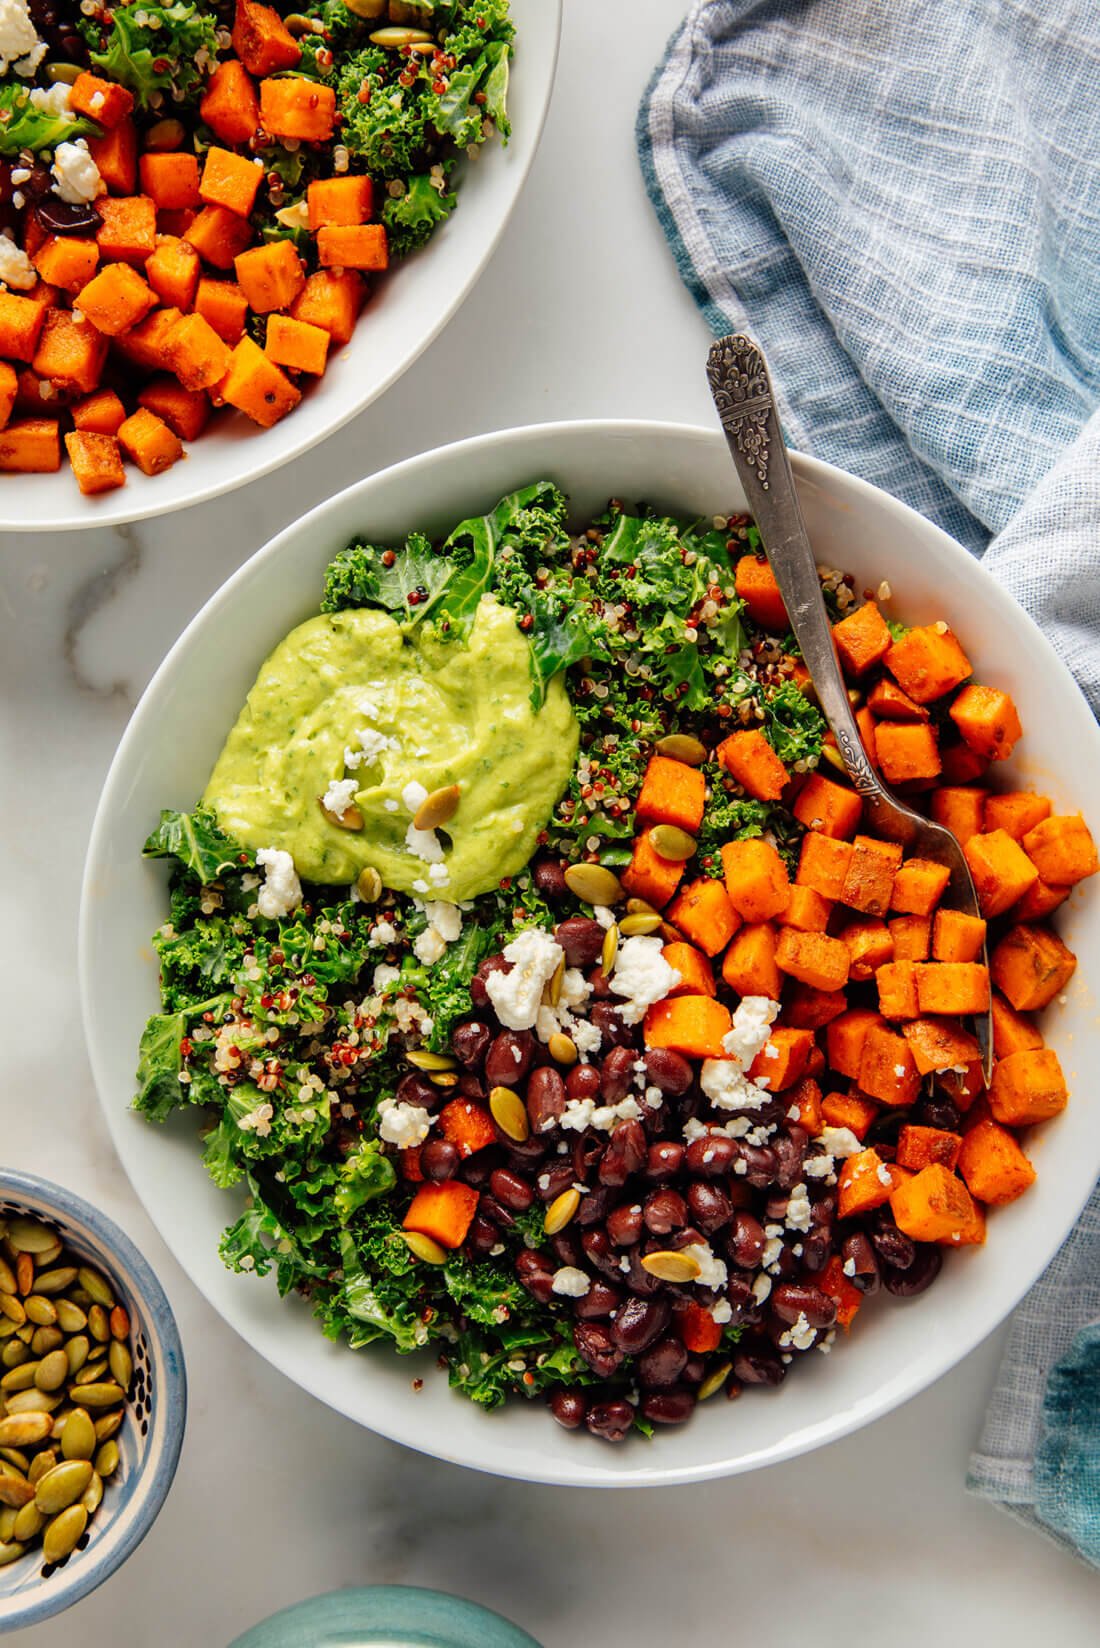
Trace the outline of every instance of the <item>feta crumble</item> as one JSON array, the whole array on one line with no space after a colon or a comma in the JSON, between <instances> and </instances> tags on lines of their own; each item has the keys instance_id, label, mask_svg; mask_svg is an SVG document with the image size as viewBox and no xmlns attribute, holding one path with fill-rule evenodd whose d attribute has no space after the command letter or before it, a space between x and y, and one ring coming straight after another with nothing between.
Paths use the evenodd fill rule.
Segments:
<instances>
[{"instance_id":1,"label":"feta crumble","mask_svg":"<svg viewBox=\"0 0 1100 1648\"><path fill-rule=\"evenodd\" d=\"M302 888L290 853L273 847L259 849L256 855L257 865L265 870L265 881L256 894L259 914L268 919L278 919L291 913L302 902Z\"/></svg>"},{"instance_id":2,"label":"feta crumble","mask_svg":"<svg viewBox=\"0 0 1100 1648\"><path fill-rule=\"evenodd\" d=\"M591 1283L590 1278L579 1268L571 1266L563 1266L554 1273L551 1284L553 1293L572 1298L582 1298L590 1291Z\"/></svg>"},{"instance_id":3,"label":"feta crumble","mask_svg":"<svg viewBox=\"0 0 1100 1648\"><path fill-rule=\"evenodd\" d=\"M0 283L9 288L17 290L29 290L36 284L37 273L25 251L17 245L4 233L0 238Z\"/></svg>"},{"instance_id":4,"label":"feta crumble","mask_svg":"<svg viewBox=\"0 0 1100 1648\"><path fill-rule=\"evenodd\" d=\"M679 1250L686 1256L694 1259L700 1265L700 1275L693 1279L696 1285L707 1288L718 1289L724 1288L728 1280L728 1270L725 1262L715 1255L708 1243L694 1243Z\"/></svg>"},{"instance_id":5,"label":"feta crumble","mask_svg":"<svg viewBox=\"0 0 1100 1648\"><path fill-rule=\"evenodd\" d=\"M353 778L331 780L322 798L322 807L337 818L342 818L354 804L359 782Z\"/></svg>"},{"instance_id":6,"label":"feta crumble","mask_svg":"<svg viewBox=\"0 0 1100 1648\"><path fill-rule=\"evenodd\" d=\"M612 993L626 999L619 1012L627 1024L639 1024L650 1006L664 999L681 980L681 974L666 961L662 955L663 941L657 937L638 935L627 938L620 944L609 984Z\"/></svg>"},{"instance_id":7,"label":"feta crumble","mask_svg":"<svg viewBox=\"0 0 1100 1648\"><path fill-rule=\"evenodd\" d=\"M513 1030L532 1029L536 1023L543 990L554 974L564 954L560 945L544 929L532 928L519 933L503 950L504 959L512 964L511 972L500 971L490 974L486 980L486 989L501 1024Z\"/></svg>"},{"instance_id":8,"label":"feta crumble","mask_svg":"<svg viewBox=\"0 0 1100 1648\"><path fill-rule=\"evenodd\" d=\"M392 1143L402 1150L412 1148L422 1143L427 1136L433 1120L426 1108L390 1099L382 1101L379 1107L379 1137L385 1141Z\"/></svg>"},{"instance_id":9,"label":"feta crumble","mask_svg":"<svg viewBox=\"0 0 1100 1648\"><path fill-rule=\"evenodd\" d=\"M57 146L51 171L54 178L53 192L67 203L77 204L90 202L106 190L95 162L90 153L85 139L79 138L72 142L63 142Z\"/></svg>"}]
</instances>

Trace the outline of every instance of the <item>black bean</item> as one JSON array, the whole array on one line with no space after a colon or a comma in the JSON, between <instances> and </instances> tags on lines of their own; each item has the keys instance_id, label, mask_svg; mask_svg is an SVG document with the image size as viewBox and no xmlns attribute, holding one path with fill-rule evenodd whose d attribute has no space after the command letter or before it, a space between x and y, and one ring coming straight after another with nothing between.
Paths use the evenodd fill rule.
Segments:
<instances>
[{"instance_id":1,"label":"black bean","mask_svg":"<svg viewBox=\"0 0 1100 1648\"><path fill-rule=\"evenodd\" d=\"M645 1202L642 1215L647 1230L656 1235L664 1235L683 1227L687 1221L687 1206L682 1195L672 1188L663 1188L650 1193Z\"/></svg>"},{"instance_id":2,"label":"black bean","mask_svg":"<svg viewBox=\"0 0 1100 1648\"><path fill-rule=\"evenodd\" d=\"M916 1251L916 1245L913 1240L898 1229L894 1224L882 1221L870 1231L870 1239L877 1254L881 1261L896 1271L906 1270L913 1262Z\"/></svg>"},{"instance_id":3,"label":"black bean","mask_svg":"<svg viewBox=\"0 0 1100 1648\"><path fill-rule=\"evenodd\" d=\"M686 1059L669 1049L651 1049L644 1055L646 1071L649 1083L659 1088L662 1093L677 1097L682 1096L690 1086L693 1078L692 1067Z\"/></svg>"},{"instance_id":4,"label":"black bean","mask_svg":"<svg viewBox=\"0 0 1100 1648\"><path fill-rule=\"evenodd\" d=\"M515 1171L528 1175L532 1174L547 1154L547 1141L531 1134L526 1141L515 1141L507 1139L501 1141L506 1151L506 1165Z\"/></svg>"},{"instance_id":5,"label":"black bean","mask_svg":"<svg viewBox=\"0 0 1100 1648\"><path fill-rule=\"evenodd\" d=\"M624 1274L619 1264L619 1258L613 1248L606 1232L600 1229L590 1229L585 1231L581 1239L581 1246L588 1261L599 1271L618 1282L622 1280Z\"/></svg>"},{"instance_id":6,"label":"black bean","mask_svg":"<svg viewBox=\"0 0 1100 1648\"><path fill-rule=\"evenodd\" d=\"M483 1105L487 1096L484 1084L478 1076L471 1072L464 1072L459 1075L456 1089L451 1090L452 1096L457 1095Z\"/></svg>"},{"instance_id":7,"label":"black bean","mask_svg":"<svg viewBox=\"0 0 1100 1648\"><path fill-rule=\"evenodd\" d=\"M552 1283L553 1273L547 1266L543 1255L531 1249L523 1249L517 1256L515 1262L516 1276L521 1283L540 1303L549 1303L554 1296Z\"/></svg>"},{"instance_id":8,"label":"black bean","mask_svg":"<svg viewBox=\"0 0 1100 1648\"><path fill-rule=\"evenodd\" d=\"M615 1345L625 1354L636 1355L646 1349L666 1330L670 1315L670 1307L664 1298L643 1299L629 1298L619 1312L610 1330Z\"/></svg>"},{"instance_id":9,"label":"black bean","mask_svg":"<svg viewBox=\"0 0 1100 1648\"><path fill-rule=\"evenodd\" d=\"M471 999L477 1008L489 1008L491 1003L486 984L488 977L497 972L511 972L512 964L506 961L502 955L495 955L486 958L479 964L469 986Z\"/></svg>"},{"instance_id":10,"label":"black bean","mask_svg":"<svg viewBox=\"0 0 1100 1648\"><path fill-rule=\"evenodd\" d=\"M681 1169L685 1153L684 1146L676 1141L664 1140L648 1145L644 1176L650 1181L656 1183L666 1183L675 1178Z\"/></svg>"},{"instance_id":11,"label":"black bean","mask_svg":"<svg viewBox=\"0 0 1100 1648\"><path fill-rule=\"evenodd\" d=\"M564 952L567 965L571 967L583 968L591 966L600 959L605 938L604 930L596 920L575 915L558 924L554 936Z\"/></svg>"},{"instance_id":12,"label":"black bean","mask_svg":"<svg viewBox=\"0 0 1100 1648\"><path fill-rule=\"evenodd\" d=\"M825 1268L832 1253L832 1238L825 1232L812 1230L803 1237L802 1245L803 1249L801 1258L803 1270L810 1273L817 1274Z\"/></svg>"},{"instance_id":13,"label":"black bean","mask_svg":"<svg viewBox=\"0 0 1100 1648\"><path fill-rule=\"evenodd\" d=\"M725 1292L725 1296L730 1304L733 1312L732 1321L736 1323L756 1323L760 1318L763 1309L757 1302L753 1293L753 1280L747 1273L735 1272L729 1279Z\"/></svg>"},{"instance_id":14,"label":"black bean","mask_svg":"<svg viewBox=\"0 0 1100 1648\"><path fill-rule=\"evenodd\" d=\"M948 1097L938 1093L924 1097L917 1107L913 1118L918 1124L951 1132L959 1132L961 1127L961 1114L958 1108Z\"/></svg>"},{"instance_id":15,"label":"black bean","mask_svg":"<svg viewBox=\"0 0 1100 1648\"><path fill-rule=\"evenodd\" d=\"M545 1203L549 1203L573 1184L573 1173L571 1164L567 1161L556 1161L542 1167L536 1177L535 1184L536 1196Z\"/></svg>"},{"instance_id":16,"label":"black bean","mask_svg":"<svg viewBox=\"0 0 1100 1648\"><path fill-rule=\"evenodd\" d=\"M457 1147L450 1141L440 1138L432 1138L425 1142L420 1151L420 1167L425 1179L434 1182L442 1182L454 1177L459 1163L459 1153Z\"/></svg>"},{"instance_id":17,"label":"black bean","mask_svg":"<svg viewBox=\"0 0 1100 1648\"><path fill-rule=\"evenodd\" d=\"M487 1256L500 1241L501 1235L499 1229L479 1213L475 1215L467 1234L466 1245L475 1256Z\"/></svg>"},{"instance_id":18,"label":"black bean","mask_svg":"<svg viewBox=\"0 0 1100 1648\"><path fill-rule=\"evenodd\" d=\"M635 1054L631 1047L614 1047L604 1058L600 1067L600 1095L605 1104L616 1104L629 1092L633 1083Z\"/></svg>"},{"instance_id":19,"label":"black bean","mask_svg":"<svg viewBox=\"0 0 1100 1648\"><path fill-rule=\"evenodd\" d=\"M647 1159L648 1147L644 1132L639 1122L631 1120L618 1122L612 1133L598 1170L600 1182L613 1187L622 1185L632 1175L639 1171Z\"/></svg>"},{"instance_id":20,"label":"black bean","mask_svg":"<svg viewBox=\"0 0 1100 1648\"><path fill-rule=\"evenodd\" d=\"M623 1298L621 1290L602 1280L595 1280L591 1284L587 1294L576 1299L574 1305L575 1314L578 1320L586 1321L609 1318L621 1305Z\"/></svg>"},{"instance_id":21,"label":"black bean","mask_svg":"<svg viewBox=\"0 0 1100 1648\"><path fill-rule=\"evenodd\" d=\"M786 1368L777 1354L769 1348L756 1344L751 1348L739 1349L734 1359L732 1370L735 1378L743 1384L766 1384L778 1387L786 1377Z\"/></svg>"},{"instance_id":22,"label":"black bean","mask_svg":"<svg viewBox=\"0 0 1100 1648\"><path fill-rule=\"evenodd\" d=\"M603 1143L595 1134L577 1135L571 1151L571 1158L576 1179L580 1182L587 1182L590 1174L595 1170L603 1153Z\"/></svg>"},{"instance_id":23,"label":"black bean","mask_svg":"<svg viewBox=\"0 0 1100 1648\"><path fill-rule=\"evenodd\" d=\"M704 1178L717 1178L727 1175L731 1170L738 1153L736 1143L726 1135L712 1133L692 1141L687 1148L685 1163L687 1170L691 1173Z\"/></svg>"},{"instance_id":24,"label":"black bean","mask_svg":"<svg viewBox=\"0 0 1100 1648\"><path fill-rule=\"evenodd\" d=\"M526 1181L507 1168L500 1168L490 1175L489 1186L492 1195L507 1208L514 1212L524 1212L530 1207L534 1199L534 1192Z\"/></svg>"},{"instance_id":25,"label":"black bean","mask_svg":"<svg viewBox=\"0 0 1100 1648\"><path fill-rule=\"evenodd\" d=\"M488 1026L479 1020L469 1020L458 1024L451 1030L451 1050L457 1060L469 1071L475 1071L480 1067L493 1036Z\"/></svg>"},{"instance_id":26,"label":"black bean","mask_svg":"<svg viewBox=\"0 0 1100 1648\"><path fill-rule=\"evenodd\" d=\"M771 1144L776 1160L775 1181L782 1189L790 1189L801 1180L803 1162L805 1154L805 1135L800 1139L797 1135L802 1131L793 1129L787 1133L782 1133L774 1137Z\"/></svg>"},{"instance_id":27,"label":"black bean","mask_svg":"<svg viewBox=\"0 0 1100 1648\"><path fill-rule=\"evenodd\" d=\"M664 1284L641 1265L641 1249L632 1249L628 1254L630 1265L629 1272L623 1273L630 1292L637 1297L648 1297L658 1293Z\"/></svg>"},{"instance_id":28,"label":"black bean","mask_svg":"<svg viewBox=\"0 0 1100 1648\"><path fill-rule=\"evenodd\" d=\"M612 1244L620 1248L628 1248L635 1245L640 1238L643 1224L642 1207L637 1203L624 1203L612 1210L607 1217L606 1226L607 1234Z\"/></svg>"},{"instance_id":29,"label":"black bean","mask_svg":"<svg viewBox=\"0 0 1100 1648\"><path fill-rule=\"evenodd\" d=\"M497 1146L490 1146L476 1152L461 1160L457 1176L465 1182L475 1187L486 1185L491 1174L503 1162L503 1153Z\"/></svg>"},{"instance_id":30,"label":"black bean","mask_svg":"<svg viewBox=\"0 0 1100 1648\"><path fill-rule=\"evenodd\" d=\"M559 1265L583 1268L584 1260L580 1234L571 1226L555 1234L549 1239L551 1249Z\"/></svg>"},{"instance_id":31,"label":"black bean","mask_svg":"<svg viewBox=\"0 0 1100 1648\"><path fill-rule=\"evenodd\" d=\"M531 867L532 875L536 888L543 897L550 900L557 900L564 897L567 891L564 869L564 864L559 860L543 857L535 859Z\"/></svg>"},{"instance_id":32,"label":"black bean","mask_svg":"<svg viewBox=\"0 0 1100 1648\"><path fill-rule=\"evenodd\" d=\"M503 1229L510 1229L515 1223L515 1214L488 1191L483 1190L479 1201L478 1208L482 1215Z\"/></svg>"},{"instance_id":33,"label":"black bean","mask_svg":"<svg viewBox=\"0 0 1100 1648\"><path fill-rule=\"evenodd\" d=\"M880 1283L879 1267L874 1248L869 1237L862 1231L855 1231L846 1238L841 1249L841 1255L845 1268L845 1273L853 1286L868 1295L877 1291Z\"/></svg>"},{"instance_id":34,"label":"black bean","mask_svg":"<svg viewBox=\"0 0 1100 1648\"><path fill-rule=\"evenodd\" d=\"M576 1323L573 1330L573 1340L577 1352L598 1378L609 1378L616 1372L622 1361L622 1352L616 1347L607 1328L598 1323Z\"/></svg>"},{"instance_id":35,"label":"black bean","mask_svg":"<svg viewBox=\"0 0 1100 1648\"><path fill-rule=\"evenodd\" d=\"M910 1297L925 1291L937 1277L942 1265L942 1254L938 1247L919 1242L915 1247L914 1257L909 1265L900 1270L888 1264L882 1267L882 1282L888 1292L897 1297Z\"/></svg>"},{"instance_id":36,"label":"black bean","mask_svg":"<svg viewBox=\"0 0 1100 1648\"><path fill-rule=\"evenodd\" d=\"M707 1371L707 1366L705 1358L699 1355L691 1355L685 1365L681 1379L681 1383L694 1387L702 1383Z\"/></svg>"},{"instance_id":37,"label":"black bean","mask_svg":"<svg viewBox=\"0 0 1100 1648\"><path fill-rule=\"evenodd\" d=\"M504 1030L493 1039L485 1056L485 1077L491 1086L501 1085L515 1088L527 1074L531 1067L535 1046L534 1038L529 1031Z\"/></svg>"},{"instance_id":38,"label":"black bean","mask_svg":"<svg viewBox=\"0 0 1100 1648\"><path fill-rule=\"evenodd\" d=\"M587 1227L600 1224L606 1218L610 1204L611 1196L610 1190L603 1186L595 1186L582 1197L575 1216L575 1222L582 1227Z\"/></svg>"},{"instance_id":39,"label":"black bean","mask_svg":"<svg viewBox=\"0 0 1100 1648\"><path fill-rule=\"evenodd\" d=\"M622 1398L593 1404L588 1410L585 1419L586 1426L592 1434L610 1442L621 1442L629 1435L634 1419L634 1410L631 1404Z\"/></svg>"},{"instance_id":40,"label":"black bean","mask_svg":"<svg viewBox=\"0 0 1100 1648\"><path fill-rule=\"evenodd\" d=\"M560 1071L550 1065L533 1070L527 1083L526 1106L532 1133L540 1134L553 1127L564 1112L567 1103L565 1083Z\"/></svg>"},{"instance_id":41,"label":"black bean","mask_svg":"<svg viewBox=\"0 0 1100 1648\"><path fill-rule=\"evenodd\" d=\"M641 1385L648 1389L666 1388L678 1382L688 1361L687 1350L678 1338L667 1336L656 1341L638 1358L638 1374Z\"/></svg>"},{"instance_id":42,"label":"black bean","mask_svg":"<svg viewBox=\"0 0 1100 1648\"><path fill-rule=\"evenodd\" d=\"M751 1146L739 1141L738 1152L740 1159L746 1163L745 1181L754 1188L765 1188L775 1180L777 1164L774 1151L769 1146Z\"/></svg>"},{"instance_id":43,"label":"black bean","mask_svg":"<svg viewBox=\"0 0 1100 1648\"><path fill-rule=\"evenodd\" d=\"M789 1325L795 1324L802 1315L814 1329L829 1328L836 1320L837 1306L835 1299L812 1285L785 1282L773 1288L769 1301L774 1312L781 1320Z\"/></svg>"},{"instance_id":44,"label":"black bean","mask_svg":"<svg viewBox=\"0 0 1100 1648\"><path fill-rule=\"evenodd\" d=\"M633 1046L635 1028L624 1021L618 1009L606 1001L597 1000L590 1006L590 1021L600 1030L603 1049Z\"/></svg>"},{"instance_id":45,"label":"black bean","mask_svg":"<svg viewBox=\"0 0 1100 1648\"><path fill-rule=\"evenodd\" d=\"M692 1391L682 1388L674 1388L669 1390L653 1391L642 1396L641 1414L652 1423L663 1424L681 1424L691 1417L697 1399Z\"/></svg>"},{"instance_id":46,"label":"black bean","mask_svg":"<svg viewBox=\"0 0 1100 1648\"><path fill-rule=\"evenodd\" d=\"M417 1106L431 1110L440 1104L445 1090L436 1087L420 1074L408 1074L401 1078L394 1091L394 1098L398 1102Z\"/></svg>"},{"instance_id":47,"label":"black bean","mask_svg":"<svg viewBox=\"0 0 1100 1648\"><path fill-rule=\"evenodd\" d=\"M600 1091L601 1082L599 1070L594 1065L577 1063L570 1069L565 1079L567 1097L572 1100L594 1099Z\"/></svg>"},{"instance_id":48,"label":"black bean","mask_svg":"<svg viewBox=\"0 0 1100 1648\"><path fill-rule=\"evenodd\" d=\"M70 203L52 196L47 196L38 202L34 209L34 215L40 227L50 233L66 235L89 235L98 231L102 221L99 214L91 205L82 202Z\"/></svg>"},{"instance_id":49,"label":"black bean","mask_svg":"<svg viewBox=\"0 0 1100 1648\"><path fill-rule=\"evenodd\" d=\"M729 1223L733 1215L733 1207L729 1197L721 1187L715 1184L695 1180L688 1188L687 1205L693 1220L705 1234L711 1235Z\"/></svg>"},{"instance_id":50,"label":"black bean","mask_svg":"<svg viewBox=\"0 0 1100 1648\"><path fill-rule=\"evenodd\" d=\"M576 1429L584 1423L587 1407L586 1400L582 1392L559 1389L552 1394L548 1404L552 1415L565 1429Z\"/></svg>"}]
</instances>

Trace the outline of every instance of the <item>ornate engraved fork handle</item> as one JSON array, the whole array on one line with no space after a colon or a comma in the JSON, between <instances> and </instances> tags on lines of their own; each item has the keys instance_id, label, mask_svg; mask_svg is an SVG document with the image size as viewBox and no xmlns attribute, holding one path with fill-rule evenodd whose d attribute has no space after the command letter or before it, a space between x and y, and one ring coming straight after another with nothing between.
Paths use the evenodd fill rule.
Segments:
<instances>
[{"instance_id":1,"label":"ornate engraved fork handle","mask_svg":"<svg viewBox=\"0 0 1100 1648\"><path fill-rule=\"evenodd\" d=\"M710 350L706 370L714 402L734 461L807 666L854 786L869 799L881 794L881 786L867 758L837 662L813 552L808 539L780 426L770 379L761 349L750 337L738 334L718 340Z\"/></svg>"}]
</instances>

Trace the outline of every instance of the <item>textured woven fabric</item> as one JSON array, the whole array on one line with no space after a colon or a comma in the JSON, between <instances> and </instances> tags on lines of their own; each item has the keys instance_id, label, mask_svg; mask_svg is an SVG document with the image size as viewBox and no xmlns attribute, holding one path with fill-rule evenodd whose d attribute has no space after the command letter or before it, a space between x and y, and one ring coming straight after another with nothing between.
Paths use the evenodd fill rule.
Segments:
<instances>
[{"instance_id":1,"label":"textured woven fabric","mask_svg":"<svg viewBox=\"0 0 1100 1648\"><path fill-rule=\"evenodd\" d=\"M695 0L655 74L638 115L639 152L647 185L685 281L716 334L748 329L767 349L789 442L878 484L938 523L976 554L1039 622L1100 714L1100 9L1095 0ZM1017 1313L980 1447L971 1462L970 1485L1100 1564L1100 1189L1072 1237Z\"/></svg>"}]
</instances>

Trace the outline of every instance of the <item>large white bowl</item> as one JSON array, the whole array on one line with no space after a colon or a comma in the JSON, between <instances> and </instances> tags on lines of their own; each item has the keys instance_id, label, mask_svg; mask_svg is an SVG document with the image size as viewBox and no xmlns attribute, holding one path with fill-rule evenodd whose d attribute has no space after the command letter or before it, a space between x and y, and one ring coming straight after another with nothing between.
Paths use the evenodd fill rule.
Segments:
<instances>
[{"instance_id":1,"label":"large white bowl","mask_svg":"<svg viewBox=\"0 0 1100 1648\"><path fill-rule=\"evenodd\" d=\"M517 1404L489 1417L452 1392L434 1367L374 1349L358 1354L326 1341L300 1300L278 1300L273 1283L231 1275L219 1263L217 1242L237 1203L208 1182L199 1159L196 1119L179 1118L161 1130L128 1112L138 1040L146 1015L157 1008L157 976L149 936L165 917L165 868L140 859L141 844L162 806L193 806L262 658L291 627L316 610L325 564L354 534L397 540L412 526L439 532L525 482L550 476L571 495L580 523L614 494L688 514L736 510L744 505L723 440L716 432L653 423L595 422L525 428L454 444L379 473L315 509L246 563L211 600L167 656L132 718L109 775L93 830L83 893L80 959L85 1024L97 1084L118 1151L153 1220L195 1283L248 1343L303 1387L362 1424L431 1454L503 1475L552 1482L605 1486L673 1483L748 1470L798 1454L866 1424L931 1383L973 1348L1005 1317L1057 1249L1098 1177L1100 1141L1087 1055L1096 1022L1090 983L1100 975L1100 929L1085 918L1094 896L1081 890L1066 907L1060 925L1081 959L1065 1005L1051 1009L1044 1027L1065 1068L1074 1098L1064 1115L1037 1133L1030 1146L1039 1181L1023 1200L992 1215L987 1246L951 1255L932 1291L910 1302L875 1301L831 1357L811 1357L778 1393L749 1392L736 1406L714 1399L685 1428L613 1448L559 1429L540 1406ZM953 620L985 681L1013 691L1027 732L1022 755L1004 776L1007 783L1031 783L1100 822L1100 736L1082 697L1038 629L955 542L887 494L822 463L796 456L795 468L811 535L820 559L855 571L860 585L890 581L897 611L912 621Z\"/></svg>"},{"instance_id":2,"label":"large white bowl","mask_svg":"<svg viewBox=\"0 0 1100 1648\"><path fill-rule=\"evenodd\" d=\"M348 346L333 357L323 379L308 390L297 410L269 431L259 429L242 416L222 418L187 449L187 457L161 476L148 477L128 465L126 487L92 498L81 496L67 462L57 474L0 475L0 530L65 530L119 524L173 511L215 497L280 468L337 430L389 388L429 345L465 300L499 241L531 167L549 105L558 53L562 0L510 0L517 33L509 95L512 135L506 148L494 138L467 168L456 209L425 249L377 284Z\"/></svg>"}]
</instances>

